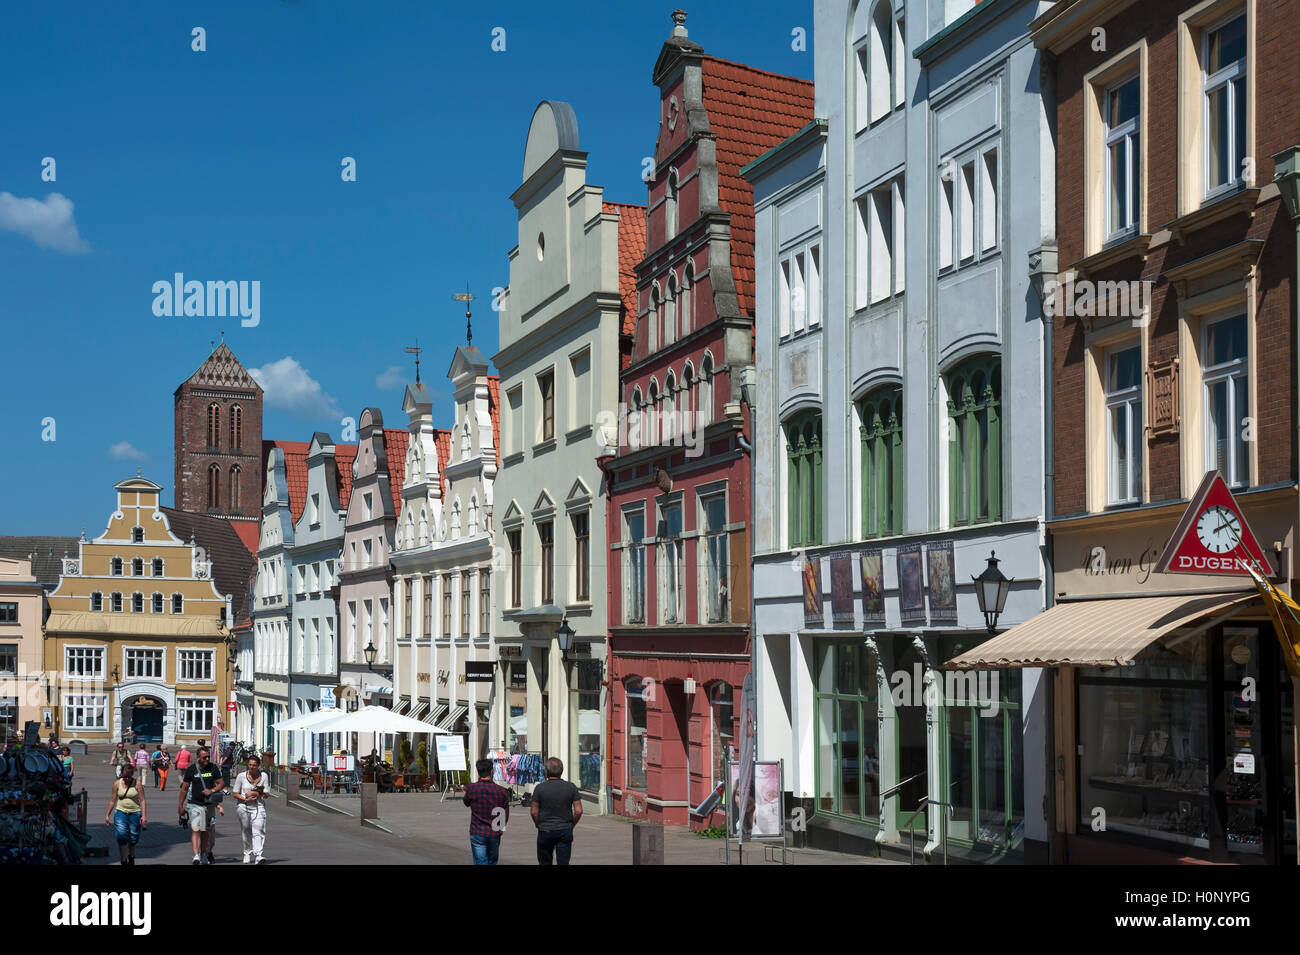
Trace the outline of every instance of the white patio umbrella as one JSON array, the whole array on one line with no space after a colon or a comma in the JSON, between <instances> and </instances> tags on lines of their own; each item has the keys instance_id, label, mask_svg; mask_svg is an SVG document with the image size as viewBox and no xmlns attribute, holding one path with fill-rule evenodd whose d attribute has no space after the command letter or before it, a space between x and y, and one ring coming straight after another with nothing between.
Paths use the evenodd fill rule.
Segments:
<instances>
[{"instance_id":1,"label":"white patio umbrella","mask_svg":"<svg viewBox=\"0 0 1300 955\"><path fill-rule=\"evenodd\" d=\"M332 718L300 728L314 734L333 733L409 733L444 734L452 732L422 721L398 714L385 707L374 705L366 705L353 712L342 714L335 712Z\"/></svg>"},{"instance_id":2,"label":"white patio umbrella","mask_svg":"<svg viewBox=\"0 0 1300 955\"><path fill-rule=\"evenodd\" d=\"M278 732L288 732L305 730L316 724L337 718L340 713L336 710L320 710L272 724L273 728Z\"/></svg>"}]
</instances>

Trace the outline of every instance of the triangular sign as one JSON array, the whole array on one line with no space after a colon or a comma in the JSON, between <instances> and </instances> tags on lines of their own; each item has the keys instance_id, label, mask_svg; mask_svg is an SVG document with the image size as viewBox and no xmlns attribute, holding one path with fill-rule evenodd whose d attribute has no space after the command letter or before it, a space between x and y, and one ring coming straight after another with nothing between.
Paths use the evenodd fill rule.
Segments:
<instances>
[{"instance_id":1,"label":"triangular sign","mask_svg":"<svg viewBox=\"0 0 1300 955\"><path fill-rule=\"evenodd\" d=\"M1271 577L1277 573L1270 559L1260 546L1219 470L1207 472L1164 549L1156 568L1156 572L1243 577L1250 576L1241 562L1248 561L1262 576Z\"/></svg>"}]
</instances>

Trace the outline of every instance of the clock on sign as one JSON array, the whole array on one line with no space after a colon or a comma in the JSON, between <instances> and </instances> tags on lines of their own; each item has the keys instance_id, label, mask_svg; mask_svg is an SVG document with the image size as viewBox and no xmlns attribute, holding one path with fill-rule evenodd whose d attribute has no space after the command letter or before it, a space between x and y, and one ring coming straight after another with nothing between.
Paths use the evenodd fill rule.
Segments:
<instances>
[{"instance_id":1,"label":"clock on sign","mask_svg":"<svg viewBox=\"0 0 1300 955\"><path fill-rule=\"evenodd\" d=\"M1265 576L1274 576L1276 572L1271 561L1259 545L1240 508L1220 473L1216 470L1207 473L1178 523L1156 567L1156 572L1234 576L1248 576L1246 564Z\"/></svg>"}]
</instances>

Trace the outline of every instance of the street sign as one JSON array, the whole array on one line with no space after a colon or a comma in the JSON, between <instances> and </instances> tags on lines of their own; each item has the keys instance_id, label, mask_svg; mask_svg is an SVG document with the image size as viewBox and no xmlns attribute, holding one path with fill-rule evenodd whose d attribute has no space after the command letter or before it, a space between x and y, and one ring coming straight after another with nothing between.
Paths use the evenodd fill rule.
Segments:
<instances>
[{"instance_id":1,"label":"street sign","mask_svg":"<svg viewBox=\"0 0 1300 955\"><path fill-rule=\"evenodd\" d=\"M464 678L466 682L484 682L491 683L494 679L494 664L490 661L483 662L475 661L466 661Z\"/></svg>"},{"instance_id":2,"label":"street sign","mask_svg":"<svg viewBox=\"0 0 1300 955\"><path fill-rule=\"evenodd\" d=\"M351 772L354 768L354 757L350 754L331 754L328 758L328 762L330 771L339 772Z\"/></svg>"},{"instance_id":3,"label":"street sign","mask_svg":"<svg viewBox=\"0 0 1300 955\"><path fill-rule=\"evenodd\" d=\"M320 709L332 709L336 708L335 693L333 687L320 687Z\"/></svg>"},{"instance_id":4,"label":"street sign","mask_svg":"<svg viewBox=\"0 0 1300 955\"><path fill-rule=\"evenodd\" d=\"M1156 572L1241 577L1250 576L1242 563L1247 563L1264 576L1273 577L1276 572L1270 559L1260 546L1249 526L1243 513L1219 472L1215 470L1206 474L1165 547L1156 568Z\"/></svg>"},{"instance_id":5,"label":"street sign","mask_svg":"<svg viewBox=\"0 0 1300 955\"><path fill-rule=\"evenodd\" d=\"M226 711L237 711L237 703L234 701L228 701L226 704Z\"/></svg>"}]
</instances>

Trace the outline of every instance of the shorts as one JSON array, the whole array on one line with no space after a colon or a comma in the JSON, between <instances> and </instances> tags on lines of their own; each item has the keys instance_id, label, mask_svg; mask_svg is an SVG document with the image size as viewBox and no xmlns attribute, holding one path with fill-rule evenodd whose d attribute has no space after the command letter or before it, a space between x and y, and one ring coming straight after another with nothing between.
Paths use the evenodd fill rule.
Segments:
<instances>
[{"instance_id":1,"label":"shorts","mask_svg":"<svg viewBox=\"0 0 1300 955\"><path fill-rule=\"evenodd\" d=\"M116 841L118 845L137 845L140 839L142 812L129 813L121 810L115 810L113 818Z\"/></svg>"},{"instance_id":2,"label":"shorts","mask_svg":"<svg viewBox=\"0 0 1300 955\"><path fill-rule=\"evenodd\" d=\"M198 805L191 803L186 804L189 824L192 831L206 832L214 820L215 807L208 805Z\"/></svg>"}]
</instances>

